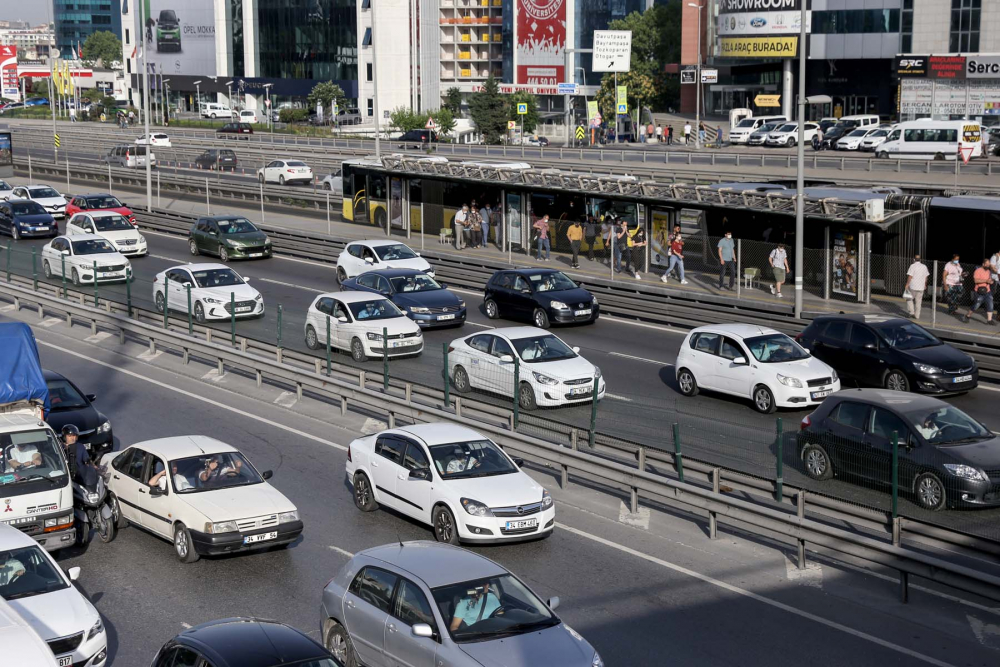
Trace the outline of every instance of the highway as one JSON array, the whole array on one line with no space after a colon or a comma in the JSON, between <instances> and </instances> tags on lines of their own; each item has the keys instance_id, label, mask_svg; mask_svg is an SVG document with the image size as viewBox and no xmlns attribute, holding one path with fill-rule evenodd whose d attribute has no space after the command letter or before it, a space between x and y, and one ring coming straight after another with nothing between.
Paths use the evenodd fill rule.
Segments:
<instances>
[{"instance_id":1,"label":"highway","mask_svg":"<svg viewBox=\"0 0 1000 667\"><path fill-rule=\"evenodd\" d=\"M909 605L898 603L894 577L810 553L811 567L800 573L791 564L789 546L771 537L753 537L722 526L719 540L708 541L703 523L677 511L651 507L629 516L618 497L572 483L564 491L544 472L532 471L555 495L558 526L552 538L541 542L476 549L520 575L541 597L560 596L559 615L598 649L607 665L798 666L805 664L876 666L894 665L989 666L997 664L1000 645L999 610L970 597L913 585ZM274 469L273 484L298 505L306 527L302 539L287 550L180 564L168 543L129 527L109 546L96 541L84 552L72 550L58 554L62 567L81 566L80 586L103 614L109 632L111 665L128 667L147 664L157 648L178 631L206 620L233 615L256 615L287 622L317 636L319 591L353 552L387 542L430 538L428 529L385 511L367 514L357 511L343 477L344 447L354 437L377 428L363 415L332 416L328 407L236 376L202 377L205 367L184 366L170 354L139 358L149 348L132 342L120 347L112 337L83 340L89 333L48 320L42 326L28 310L15 317L34 324L44 366L70 377L86 392L98 393L98 407L113 420L118 448L144 439L194 433L215 437L241 448L259 469ZM671 359L678 337L645 328L603 321L594 327L560 333L590 341L587 355L603 347L611 387L627 387L627 373L640 375L632 389L669 397L669 383L662 381L660 362ZM702 396L692 403L749 422L749 408ZM655 364L609 356L621 348L651 356ZM273 259L270 264L305 281L305 269ZM263 262L247 273L264 276Z\"/></svg>"}]
</instances>

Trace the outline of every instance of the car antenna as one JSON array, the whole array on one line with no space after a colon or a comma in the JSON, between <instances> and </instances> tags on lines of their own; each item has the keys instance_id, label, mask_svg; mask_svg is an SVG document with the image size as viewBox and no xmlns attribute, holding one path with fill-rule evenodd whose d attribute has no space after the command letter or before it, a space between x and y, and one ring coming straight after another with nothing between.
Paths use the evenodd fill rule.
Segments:
<instances>
[{"instance_id":1,"label":"car antenna","mask_svg":"<svg viewBox=\"0 0 1000 667\"><path fill-rule=\"evenodd\" d=\"M397 530L397 540L401 549L404 547L404 544L401 539L398 532L398 528Z\"/></svg>"}]
</instances>

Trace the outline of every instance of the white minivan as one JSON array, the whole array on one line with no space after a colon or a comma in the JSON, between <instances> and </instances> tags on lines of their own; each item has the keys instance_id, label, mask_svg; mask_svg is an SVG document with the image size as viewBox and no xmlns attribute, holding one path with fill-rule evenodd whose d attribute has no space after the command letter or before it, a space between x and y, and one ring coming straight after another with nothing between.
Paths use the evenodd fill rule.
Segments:
<instances>
[{"instance_id":1,"label":"white minivan","mask_svg":"<svg viewBox=\"0 0 1000 667\"><path fill-rule=\"evenodd\" d=\"M202 104L201 116L205 118L209 118L213 119L220 118L232 119L233 115L233 111L224 104L214 103Z\"/></svg>"},{"instance_id":2,"label":"white minivan","mask_svg":"<svg viewBox=\"0 0 1000 667\"><path fill-rule=\"evenodd\" d=\"M760 116L745 118L729 131L729 141L733 144L746 144L751 134L764 124L769 123L784 123L788 121L787 117L783 115L777 115L773 116Z\"/></svg>"},{"instance_id":3,"label":"white minivan","mask_svg":"<svg viewBox=\"0 0 1000 667\"><path fill-rule=\"evenodd\" d=\"M878 115L864 114L841 117L838 122L841 124L850 126L854 128L861 128L876 127L880 125L880 119Z\"/></svg>"},{"instance_id":4,"label":"white minivan","mask_svg":"<svg viewBox=\"0 0 1000 667\"><path fill-rule=\"evenodd\" d=\"M977 121L963 120L939 121L925 119L900 123L893 128L886 139L876 150L876 156L880 158L915 159L954 160L958 158L960 149L970 150L973 158L982 156L982 127Z\"/></svg>"}]
</instances>

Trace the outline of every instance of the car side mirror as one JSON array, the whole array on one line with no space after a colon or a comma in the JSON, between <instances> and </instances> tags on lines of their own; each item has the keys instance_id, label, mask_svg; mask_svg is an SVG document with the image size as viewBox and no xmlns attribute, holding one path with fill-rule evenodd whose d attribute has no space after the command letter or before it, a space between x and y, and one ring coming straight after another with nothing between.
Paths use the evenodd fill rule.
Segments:
<instances>
[{"instance_id":1,"label":"car side mirror","mask_svg":"<svg viewBox=\"0 0 1000 667\"><path fill-rule=\"evenodd\" d=\"M74 582L78 580L81 573L81 568L77 566L69 568L66 572L70 580Z\"/></svg>"},{"instance_id":2,"label":"car side mirror","mask_svg":"<svg viewBox=\"0 0 1000 667\"><path fill-rule=\"evenodd\" d=\"M425 623L416 623L411 628L412 635L416 637L433 638L434 636L434 632L430 625Z\"/></svg>"},{"instance_id":3,"label":"car side mirror","mask_svg":"<svg viewBox=\"0 0 1000 667\"><path fill-rule=\"evenodd\" d=\"M338 323L347 323L348 321L347 317L342 315L337 318Z\"/></svg>"},{"instance_id":4,"label":"car side mirror","mask_svg":"<svg viewBox=\"0 0 1000 667\"><path fill-rule=\"evenodd\" d=\"M149 495L152 497L159 497L167 494L166 492L157 486L151 486L149 489Z\"/></svg>"},{"instance_id":5,"label":"car side mirror","mask_svg":"<svg viewBox=\"0 0 1000 667\"><path fill-rule=\"evenodd\" d=\"M273 476L273 471L271 470L267 470L262 473L261 474L262 479L267 480L271 479Z\"/></svg>"},{"instance_id":6,"label":"car side mirror","mask_svg":"<svg viewBox=\"0 0 1000 667\"><path fill-rule=\"evenodd\" d=\"M582 289L582 281L575 281L577 287L581 287Z\"/></svg>"},{"instance_id":7,"label":"car side mirror","mask_svg":"<svg viewBox=\"0 0 1000 667\"><path fill-rule=\"evenodd\" d=\"M422 256L421 255L421 253L419 252L417 252L414 254L418 257Z\"/></svg>"},{"instance_id":8,"label":"car side mirror","mask_svg":"<svg viewBox=\"0 0 1000 667\"><path fill-rule=\"evenodd\" d=\"M431 479L431 474L429 468L422 468L420 469L411 470L408 476L410 480L422 480L427 481Z\"/></svg>"},{"instance_id":9,"label":"car side mirror","mask_svg":"<svg viewBox=\"0 0 1000 667\"><path fill-rule=\"evenodd\" d=\"M373 264L374 262L373 258L369 257L365 257L364 260L367 264Z\"/></svg>"},{"instance_id":10,"label":"car side mirror","mask_svg":"<svg viewBox=\"0 0 1000 667\"><path fill-rule=\"evenodd\" d=\"M505 355L501 355L499 358L499 362L502 363L513 363L514 359L512 355L506 354Z\"/></svg>"},{"instance_id":11,"label":"car side mirror","mask_svg":"<svg viewBox=\"0 0 1000 667\"><path fill-rule=\"evenodd\" d=\"M438 283L440 288L445 289L447 288L447 284L445 283Z\"/></svg>"},{"instance_id":12,"label":"car side mirror","mask_svg":"<svg viewBox=\"0 0 1000 667\"><path fill-rule=\"evenodd\" d=\"M733 360L732 364L737 365L746 365L748 364L748 360L744 357L738 357L734 359Z\"/></svg>"},{"instance_id":13,"label":"car side mirror","mask_svg":"<svg viewBox=\"0 0 1000 667\"><path fill-rule=\"evenodd\" d=\"M209 235L214 236L218 236L218 232L217 232L214 230L209 230Z\"/></svg>"},{"instance_id":14,"label":"car side mirror","mask_svg":"<svg viewBox=\"0 0 1000 667\"><path fill-rule=\"evenodd\" d=\"M89 402L94 403L97 399L97 395L95 394L86 394L86 398Z\"/></svg>"},{"instance_id":15,"label":"car side mirror","mask_svg":"<svg viewBox=\"0 0 1000 667\"><path fill-rule=\"evenodd\" d=\"M519 457L512 457L513 462L519 467L519 468L524 466L524 459Z\"/></svg>"},{"instance_id":16,"label":"car side mirror","mask_svg":"<svg viewBox=\"0 0 1000 667\"><path fill-rule=\"evenodd\" d=\"M869 342L869 343L864 343L863 348L867 350L877 350L878 348L877 344Z\"/></svg>"},{"instance_id":17,"label":"car side mirror","mask_svg":"<svg viewBox=\"0 0 1000 667\"><path fill-rule=\"evenodd\" d=\"M61 253L62 254L67 256L70 255L70 251L68 250L62 250Z\"/></svg>"},{"instance_id":18,"label":"car side mirror","mask_svg":"<svg viewBox=\"0 0 1000 667\"><path fill-rule=\"evenodd\" d=\"M575 347L577 346L573 347L572 348L573 352L579 354L580 352L580 347Z\"/></svg>"},{"instance_id":19,"label":"car side mirror","mask_svg":"<svg viewBox=\"0 0 1000 667\"><path fill-rule=\"evenodd\" d=\"M547 604L550 610L555 610L560 604L560 599L557 595L548 599Z\"/></svg>"}]
</instances>

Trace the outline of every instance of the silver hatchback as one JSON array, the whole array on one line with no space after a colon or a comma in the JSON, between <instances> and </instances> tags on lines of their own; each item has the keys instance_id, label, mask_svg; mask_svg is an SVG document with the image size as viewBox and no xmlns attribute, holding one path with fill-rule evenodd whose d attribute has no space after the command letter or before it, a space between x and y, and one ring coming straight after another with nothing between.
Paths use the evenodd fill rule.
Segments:
<instances>
[{"instance_id":1,"label":"silver hatchback","mask_svg":"<svg viewBox=\"0 0 1000 667\"><path fill-rule=\"evenodd\" d=\"M423 541L384 545L357 553L324 588L321 607L321 632L325 646L346 666L389 667L404 665L415 667L527 667L531 665L557 665L561 667L603 667L603 662L593 647L553 613L559 598L542 602L528 587L499 564L473 552L446 544Z\"/></svg>"}]
</instances>

